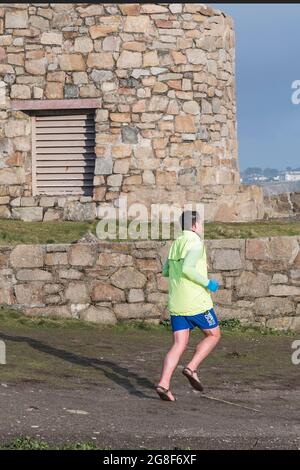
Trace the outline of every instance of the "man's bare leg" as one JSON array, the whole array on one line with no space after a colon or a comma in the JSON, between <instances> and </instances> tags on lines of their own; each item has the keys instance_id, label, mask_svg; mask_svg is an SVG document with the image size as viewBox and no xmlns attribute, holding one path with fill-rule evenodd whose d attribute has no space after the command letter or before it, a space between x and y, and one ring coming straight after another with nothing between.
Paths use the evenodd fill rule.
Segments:
<instances>
[{"instance_id":1,"label":"man's bare leg","mask_svg":"<svg viewBox=\"0 0 300 470\"><path fill-rule=\"evenodd\" d=\"M160 380L157 384L167 389L169 389L172 375L178 364L179 360L186 348L188 343L190 330L188 328L187 329L175 331L173 336L174 342L171 348L166 355L164 360L162 372ZM172 399L170 400L174 400L174 397L169 390L168 396Z\"/></svg>"},{"instance_id":2,"label":"man's bare leg","mask_svg":"<svg viewBox=\"0 0 300 470\"><path fill-rule=\"evenodd\" d=\"M220 327L218 326L214 328L202 330L205 335L204 339L200 341L196 347L194 354L190 362L185 366L193 371L196 370L203 361L211 352L215 347L219 341L221 336ZM194 371L194 377L198 379L197 373Z\"/></svg>"}]
</instances>

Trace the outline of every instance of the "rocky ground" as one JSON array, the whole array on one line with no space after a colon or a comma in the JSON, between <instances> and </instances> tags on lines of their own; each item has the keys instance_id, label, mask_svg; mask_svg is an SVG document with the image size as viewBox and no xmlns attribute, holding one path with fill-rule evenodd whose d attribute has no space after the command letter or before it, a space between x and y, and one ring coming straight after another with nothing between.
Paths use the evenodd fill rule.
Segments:
<instances>
[{"instance_id":1,"label":"rocky ground","mask_svg":"<svg viewBox=\"0 0 300 470\"><path fill-rule=\"evenodd\" d=\"M69 323L70 327L40 320L34 326L27 322L0 322L0 339L5 341L7 348L7 365L0 365L0 405L1 409L0 446L7 444L17 437L26 436L44 440L53 445L90 441L105 449L250 449L300 449L300 390L299 367L291 363L292 343L297 337L285 335L262 335L256 332L225 331L221 342L214 354L208 359L200 370L205 387L204 393L194 391L181 373L181 369L188 359L201 333L193 330L189 347L182 359L172 381L172 390L177 399L175 403L160 401L153 388L159 377L163 357L172 341L170 329L160 326L145 329L119 326L105 327Z\"/></svg>"}]
</instances>

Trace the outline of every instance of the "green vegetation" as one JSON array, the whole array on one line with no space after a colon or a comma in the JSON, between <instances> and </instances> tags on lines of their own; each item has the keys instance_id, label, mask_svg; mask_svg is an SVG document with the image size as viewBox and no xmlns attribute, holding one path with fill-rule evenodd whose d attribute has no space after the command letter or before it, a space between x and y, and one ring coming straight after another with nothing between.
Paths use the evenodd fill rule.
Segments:
<instances>
[{"instance_id":1,"label":"green vegetation","mask_svg":"<svg viewBox=\"0 0 300 470\"><path fill-rule=\"evenodd\" d=\"M159 324L155 324L141 320L121 320L115 325L103 325L76 319L69 319L58 317L30 317L26 316L20 312L0 305L0 327L19 329L42 329L47 330L51 329L78 330L109 330L121 333L122 331L131 332L142 330L142 331L157 332L171 331L170 320L162 320ZM228 332L265 335L273 335L278 336L282 335L289 336L295 336L295 332L291 331L285 331L275 330L271 328L246 325L244 325L237 319L220 320L220 325L223 331Z\"/></svg>"},{"instance_id":2,"label":"green vegetation","mask_svg":"<svg viewBox=\"0 0 300 470\"><path fill-rule=\"evenodd\" d=\"M32 437L26 437L22 437L16 438L12 441L6 445L0 445L0 451L3 450L41 450L78 450L82 451L89 450L112 450L112 448L103 448L98 446L93 442L85 442L67 443L60 446L54 446L49 444L45 441L36 439ZM174 446L174 450L193 450L189 447L183 448L175 447ZM149 448L145 447L143 449L154 450Z\"/></svg>"},{"instance_id":3,"label":"green vegetation","mask_svg":"<svg viewBox=\"0 0 300 470\"><path fill-rule=\"evenodd\" d=\"M252 334L256 334L264 336L270 335L279 336L283 335L288 336L294 336L297 334L293 331L288 331L276 330L271 328L260 326L256 326L242 325L239 319L229 319L227 320L220 321L220 326L223 331L236 333L241 332L239 333Z\"/></svg>"},{"instance_id":4,"label":"green vegetation","mask_svg":"<svg viewBox=\"0 0 300 470\"><path fill-rule=\"evenodd\" d=\"M96 444L92 442L81 443L81 442L65 444L59 447L55 447L50 445L43 440L39 440L31 437L22 437L16 438L10 443L6 445L0 445L0 450L105 450L96 446Z\"/></svg>"},{"instance_id":5,"label":"green vegetation","mask_svg":"<svg viewBox=\"0 0 300 470\"><path fill-rule=\"evenodd\" d=\"M237 223L211 223L205 224L205 239L238 238L242 239L247 238L267 237L278 236L300 236L300 221L271 220L269 221L264 221Z\"/></svg>"},{"instance_id":6,"label":"green vegetation","mask_svg":"<svg viewBox=\"0 0 300 470\"><path fill-rule=\"evenodd\" d=\"M55 317L48 318L42 317L32 317L26 316L22 313L18 311L4 306L0 306L0 326L3 327L20 329L29 328L33 328L40 329L38 328L53 329L57 328L62 329L62 328L73 329L90 329L95 328L95 324L75 319L67 319Z\"/></svg>"},{"instance_id":7,"label":"green vegetation","mask_svg":"<svg viewBox=\"0 0 300 470\"><path fill-rule=\"evenodd\" d=\"M89 222L56 221L46 222L24 222L17 220L0 220L0 245L7 245L23 243L30 244L74 243L80 239L89 232L95 235L96 233L97 220ZM244 238L266 237L284 235L290 236L295 235L300 235L300 221L271 220L243 223L205 223L205 239ZM169 233L165 226L160 225L156 239L166 239L173 238L174 228L172 225ZM141 239L151 238L151 226L144 224L138 228L141 234ZM113 238L118 240L119 231L117 226L115 231L117 235ZM128 239L132 240L129 235Z\"/></svg>"},{"instance_id":8,"label":"green vegetation","mask_svg":"<svg viewBox=\"0 0 300 470\"><path fill-rule=\"evenodd\" d=\"M164 321L160 324L154 324L141 320L142 321L134 320L130 321L121 320L115 325L103 325L76 319L69 319L58 317L35 317L25 316L22 312L4 306L0 306L0 327L3 327L17 329L47 329L92 330L101 330L106 329L120 332L125 331L143 330L156 331L167 329L171 330L170 323L168 320Z\"/></svg>"},{"instance_id":9,"label":"green vegetation","mask_svg":"<svg viewBox=\"0 0 300 470\"><path fill-rule=\"evenodd\" d=\"M49 222L25 222L17 220L0 220L0 244L5 245L24 243L27 244L40 244L63 243L73 243L82 237L89 230L94 231L93 227L93 223L85 222L77 222L65 221L61 222L57 221Z\"/></svg>"}]
</instances>

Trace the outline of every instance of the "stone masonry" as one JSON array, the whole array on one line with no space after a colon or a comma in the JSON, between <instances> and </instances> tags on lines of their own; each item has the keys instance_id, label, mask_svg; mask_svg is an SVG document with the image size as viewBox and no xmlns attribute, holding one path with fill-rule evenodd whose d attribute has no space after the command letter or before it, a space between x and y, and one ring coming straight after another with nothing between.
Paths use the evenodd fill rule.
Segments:
<instances>
[{"instance_id":1,"label":"stone masonry","mask_svg":"<svg viewBox=\"0 0 300 470\"><path fill-rule=\"evenodd\" d=\"M94 243L82 243L63 245L30 245L4 246L0 247L0 304L20 309L28 316L55 316L69 318L78 318L99 323L114 324L120 320L143 320L156 323L168 317L167 304L167 279L162 277L161 270L171 242L156 241L114 242L102 241ZM238 319L244 324L300 331L300 237L275 237L243 240L236 239L212 240L206 241L210 277L215 277L220 283L220 289L213 295L216 311L220 319Z\"/></svg>"},{"instance_id":2,"label":"stone masonry","mask_svg":"<svg viewBox=\"0 0 300 470\"><path fill-rule=\"evenodd\" d=\"M268 218L281 218L300 219L300 191L296 192L288 192L272 195L264 195L265 217Z\"/></svg>"},{"instance_id":3,"label":"stone masonry","mask_svg":"<svg viewBox=\"0 0 300 470\"><path fill-rule=\"evenodd\" d=\"M207 220L236 221L259 219L263 217L263 197L260 187L240 185L237 152L235 85L235 42L232 19L222 12L201 4L99 4L77 3L71 4L1 3L0 12L0 217L35 221L64 219L71 220L93 219L99 217L99 207L117 205L119 196L128 196L128 202L177 204L181 206L187 202L204 202ZM96 131L96 162L93 186L93 196L68 196L50 197L32 194L31 111L40 106L50 110L58 106L66 110L82 100L94 100Z\"/></svg>"}]
</instances>

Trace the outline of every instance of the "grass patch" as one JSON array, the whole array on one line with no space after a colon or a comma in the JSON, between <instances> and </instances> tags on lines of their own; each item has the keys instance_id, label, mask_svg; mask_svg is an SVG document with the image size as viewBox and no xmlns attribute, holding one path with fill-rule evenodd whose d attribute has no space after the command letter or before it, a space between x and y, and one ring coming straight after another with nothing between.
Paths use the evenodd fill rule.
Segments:
<instances>
[{"instance_id":1,"label":"grass patch","mask_svg":"<svg viewBox=\"0 0 300 470\"><path fill-rule=\"evenodd\" d=\"M262 326L258 326L242 325L239 319L229 319L220 321L220 326L223 331L237 333L256 334L264 336L295 336L297 333L291 330L286 331L282 330L277 330L270 328Z\"/></svg>"},{"instance_id":2,"label":"grass patch","mask_svg":"<svg viewBox=\"0 0 300 470\"><path fill-rule=\"evenodd\" d=\"M36 222L25 222L17 220L0 220L0 245L31 244L74 243L80 239L89 232L96 234L96 227L99 220L78 222L66 221ZM272 221L262 221L243 223L205 223L205 239L248 238L278 236L287 236L300 235L300 221L270 220ZM165 231L165 227L161 223L159 227L158 236L154 239L163 240L173 238L174 230L174 226L171 226L170 231ZM141 236L139 240L151 239L151 226L147 224L143 224L140 229ZM117 226L116 235L112 239L119 240L118 236L119 232ZM135 239L129 237L128 240L134 241Z\"/></svg>"},{"instance_id":3,"label":"grass patch","mask_svg":"<svg viewBox=\"0 0 300 470\"><path fill-rule=\"evenodd\" d=\"M142 330L145 331L154 331L171 330L170 322L166 319L159 324L154 324L141 320L121 320L115 325L103 325L78 319L74 319L57 317L33 317L25 316L22 312L4 306L0 306L0 326L3 327L15 329L59 329L82 330L102 330L106 329L116 331L116 332Z\"/></svg>"},{"instance_id":4,"label":"grass patch","mask_svg":"<svg viewBox=\"0 0 300 470\"><path fill-rule=\"evenodd\" d=\"M5 245L22 243L27 244L41 244L64 243L73 243L80 239L88 230L95 231L96 222L81 222L63 221L41 222L25 222L17 220L0 220L0 244Z\"/></svg>"},{"instance_id":5,"label":"grass patch","mask_svg":"<svg viewBox=\"0 0 300 470\"><path fill-rule=\"evenodd\" d=\"M300 221L280 220L271 220L269 221L264 221L237 223L211 223L205 224L205 238L208 239L237 238L243 239L250 238L280 236L296 236L300 235Z\"/></svg>"},{"instance_id":6,"label":"grass patch","mask_svg":"<svg viewBox=\"0 0 300 470\"><path fill-rule=\"evenodd\" d=\"M68 443L58 447L49 445L48 443L43 440L39 440L31 437L20 437L15 439L7 445L0 445L0 450L35 450L106 450L102 449L92 442L86 442Z\"/></svg>"},{"instance_id":7,"label":"grass patch","mask_svg":"<svg viewBox=\"0 0 300 470\"><path fill-rule=\"evenodd\" d=\"M59 317L31 317L25 316L22 312L2 306L0 306L0 324L2 327L13 328L38 328L53 329L57 328L78 329L93 329L95 326L95 324L76 319L67 319Z\"/></svg>"},{"instance_id":8,"label":"grass patch","mask_svg":"<svg viewBox=\"0 0 300 470\"><path fill-rule=\"evenodd\" d=\"M6 445L0 445L0 450L22 450L20 451L29 450L68 450L74 451L78 450L80 451L101 450L114 450L111 448L100 447L93 442L82 442L68 443L58 446L54 446L47 443L46 441L37 439L30 437L20 437L16 438ZM180 448L176 446L173 450L185 450L187 451L192 450L190 447ZM153 449L145 447L144 446L143 450L153 450Z\"/></svg>"},{"instance_id":9,"label":"grass patch","mask_svg":"<svg viewBox=\"0 0 300 470\"><path fill-rule=\"evenodd\" d=\"M171 325L169 319L161 321L158 325L142 320L121 320L115 325L103 325L76 319L69 319L58 317L27 317L19 311L2 306L0 306L0 326L15 329L41 329L90 330L112 330L116 332L132 332L142 330L142 331L157 332L172 331ZM242 333L249 334L284 336L294 336L297 334L293 331L275 330L271 328L255 326L244 325L237 319L220 320L220 326L224 332Z\"/></svg>"}]
</instances>

